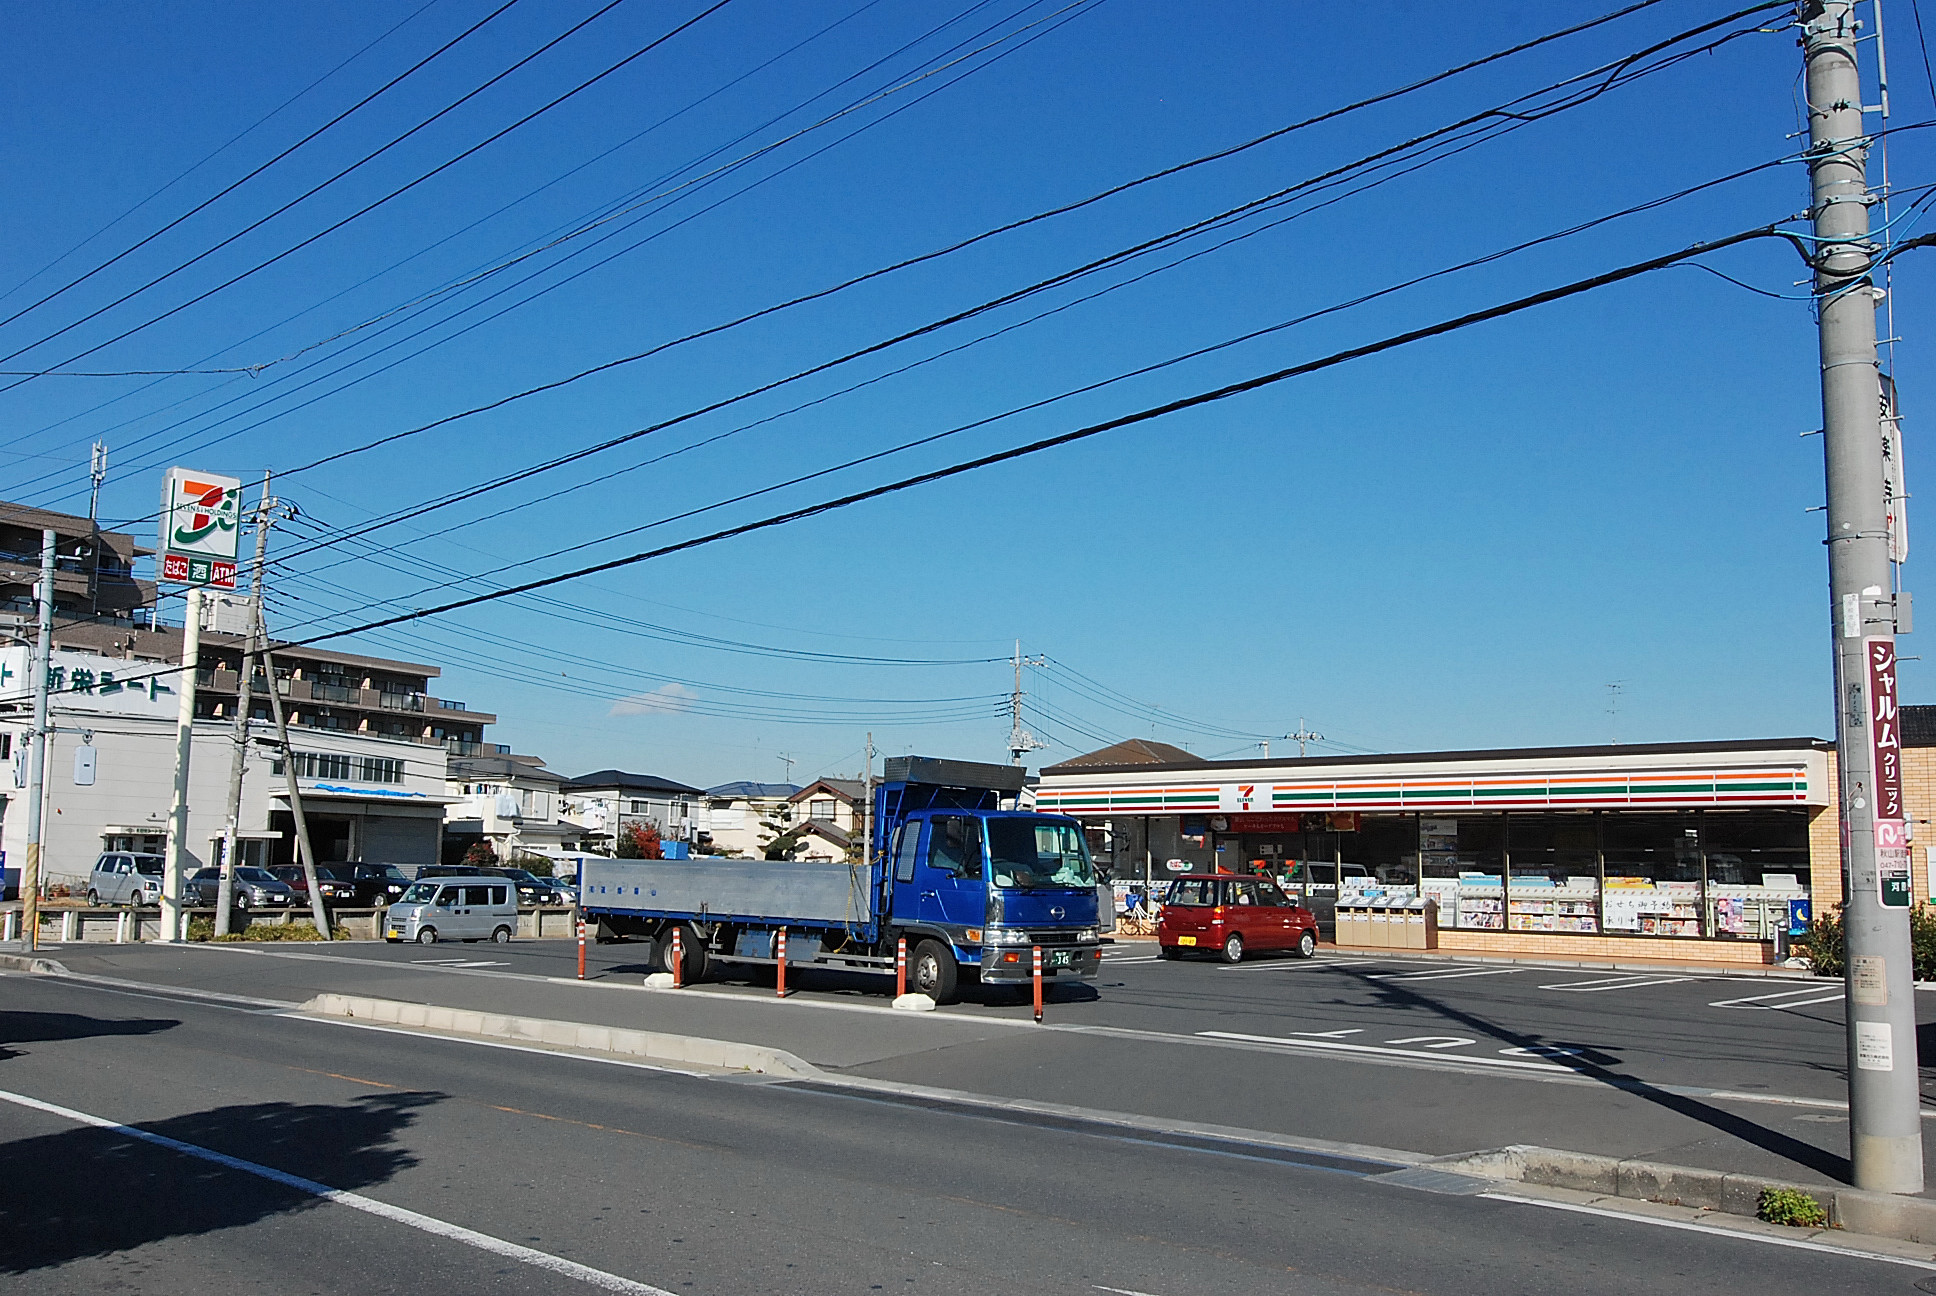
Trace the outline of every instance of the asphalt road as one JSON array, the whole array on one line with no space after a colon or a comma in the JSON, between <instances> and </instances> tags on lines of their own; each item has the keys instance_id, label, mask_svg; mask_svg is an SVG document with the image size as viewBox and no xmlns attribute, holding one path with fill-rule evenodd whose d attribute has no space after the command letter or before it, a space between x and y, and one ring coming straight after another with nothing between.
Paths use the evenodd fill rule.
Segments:
<instances>
[{"instance_id":1,"label":"asphalt road","mask_svg":"<svg viewBox=\"0 0 1936 1296\"><path fill-rule=\"evenodd\" d=\"M1170 1142L776 1084L690 1075L335 1025L257 1008L15 973L0 978L0 1270L34 1292L504 1292L665 1291L702 1296L800 1292L1291 1293L1627 1293L1703 1291L1912 1293L1932 1270L1486 1197L1427 1194L1382 1180L1390 1164Z\"/></svg>"},{"instance_id":2,"label":"asphalt road","mask_svg":"<svg viewBox=\"0 0 1936 1296\"><path fill-rule=\"evenodd\" d=\"M591 947L589 984L571 982L576 950L569 942L520 942L507 946L235 948L71 947L52 952L75 971L298 1002L325 990L735 1040L787 1049L828 1070L858 1076L1440 1154L1518 1142L1829 1183L1847 1174L1840 985L1812 979L1641 974L1350 958L1261 960L1237 965L1159 962L1136 946L1116 947L1098 984L1055 986L1045 1028L1028 1024L1029 1008L1009 997L917 1015L889 1011L880 980L797 971L788 980L799 992L781 1004L766 983L726 982L675 992L643 992L637 946Z\"/></svg>"}]
</instances>

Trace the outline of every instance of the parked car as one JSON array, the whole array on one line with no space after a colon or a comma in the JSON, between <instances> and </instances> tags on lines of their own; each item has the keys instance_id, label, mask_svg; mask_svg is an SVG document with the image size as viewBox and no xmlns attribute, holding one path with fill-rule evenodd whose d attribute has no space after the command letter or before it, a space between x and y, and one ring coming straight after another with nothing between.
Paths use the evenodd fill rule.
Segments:
<instances>
[{"instance_id":1,"label":"parked car","mask_svg":"<svg viewBox=\"0 0 1936 1296\"><path fill-rule=\"evenodd\" d=\"M86 895L88 903L94 906L128 904L136 906L158 905L161 897L165 859L160 855L119 852L109 852L101 854L90 873Z\"/></svg>"},{"instance_id":2,"label":"parked car","mask_svg":"<svg viewBox=\"0 0 1936 1296\"><path fill-rule=\"evenodd\" d=\"M411 880L395 865L355 862L317 865L316 872L323 899L327 903L351 907L381 907L397 900L409 886ZM307 899L307 881L300 866L279 866L271 871L303 899Z\"/></svg>"},{"instance_id":3,"label":"parked car","mask_svg":"<svg viewBox=\"0 0 1936 1296\"><path fill-rule=\"evenodd\" d=\"M1215 952L1226 962L1237 963L1251 950L1288 950L1308 959L1317 952L1317 922L1311 910L1295 902L1267 878L1218 873L1185 876L1171 883L1156 930L1162 957L1175 958L1190 951Z\"/></svg>"},{"instance_id":4,"label":"parked car","mask_svg":"<svg viewBox=\"0 0 1936 1296\"><path fill-rule=\"evenodd\" d=\"M266 869L252 866L242 866L234 870L232 900L235 909L290 907L298 902L297 893ZM193 908L215 906L219 901L220 869L215 867L199 869L185 881L183 895L184 902Z\"/></svg>"},{"instance_id":5,"label":"parked car","mask_svg":"<svg viewBox=\"0 0 1936 1296\"><path fill-rule=\"evenodd\" d=\"M499 866L435 865L418 870L417 880L440 879L448 877L493 876L507 878L515 883L519 902L530 906L568 904L572 901L561 898L560 888L551 879L539 877L523 869Z\"/></svg>"},{"instance_id":6,"label":"parked car","mask_svg":"<svg viewBox=\"0 0 1936 1296\"><path fill-rule=\"evenodd\" d=\"M500 944L512 940L518 917L518 899L511 880L502 876L471 873L449 878L441 877L416 881L388 911L383 927L386 942L409 941L430 945L442 940L491 940Z\"/></svg>"}]
</instances>

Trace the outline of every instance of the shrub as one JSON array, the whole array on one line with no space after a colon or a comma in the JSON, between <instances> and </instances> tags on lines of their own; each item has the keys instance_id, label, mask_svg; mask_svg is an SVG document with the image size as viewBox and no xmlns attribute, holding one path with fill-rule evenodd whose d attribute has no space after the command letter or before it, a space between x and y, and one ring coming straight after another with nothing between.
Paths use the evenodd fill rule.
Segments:
<instances>
[{"instance_id":1,"label":"shrub","mask_svg":"<svg viewBox=\"0 0 1936 1296\"><path fill-rule=\"evenodd\" d=\"M524 854L513 857L512 863L537 877L554 877L554 862L547 856L532 854Z\"/></svg>"},{"instance_id":2,"label":"shrub","mask_svg":"<svg viewBox=\"0 0 1936 1296\"><path fill-rule=\"evenodd\" d=\"M1817 974L1826 977L1842 977L1844 969L1844 948L1843 905L1838 903L1830 912L1816 913L1811 920L1807 934L1795 942L1796 947L1806 954Z\"/></svg>"},{"instance_id":3,"label":"shrub","mask_svg":"<svg viewBox=\"0 0 1936 1296\"><path fill-rule=\"evenodd\" d=\"M1757 1218L1769 1223L1804 1228L1825 1228L1830 1224L1827 1212L1816 1199L1807 1193L1795 1188L1767 1188L1760 1193L1757 1206Z\"/></svg>"},{"instance_id":4,"label":"shrub","mask_svg":"<svg viewBox=\"0 0 1936 1296\"><path fill-rule=\"evenodd\" d=\"M323 938L314 923L309 921L280 924L252 923L245 930L221 936L214 935L214 924L212 918L191 918L187 937L191 941L252 942L294 941L318 941ZM351 939L348 929L339 925L333 928L333 939Z\"/></svg>"},{"instance_id":5,"label":"shrub","mask_svg":"<svg viewBox=\"0 0 1936 1296\"><path fill-rule=\"evenodd\" d=\"M1812 921L1807 936L1797 939L1796 946L1807 954L1817 975L1840 978L1844 975L1845 957L1844 905L1838 903L1830 913L1817 915ZM1916 904L1909 912L1913 973L1917 981L1936 980L1936 908L1926 901Z\"/></svg>"},{"instance_id":6,"label":"shrub","mask_svg":"<svg viewBox=\"0 0 1936 1296\"><path fill-rule=\"evenodd\" d=\"M491 842L481 839L472 843L463 856L462 863L469 867L495 866L499 861Z\"/></svg>"}]
</instances>

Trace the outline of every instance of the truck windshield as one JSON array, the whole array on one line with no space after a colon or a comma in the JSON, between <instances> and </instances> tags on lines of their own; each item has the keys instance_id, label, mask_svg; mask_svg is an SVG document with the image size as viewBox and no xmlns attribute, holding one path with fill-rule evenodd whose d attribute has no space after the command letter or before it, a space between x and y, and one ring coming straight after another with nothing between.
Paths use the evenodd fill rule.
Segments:
<instances>
[{"instance_id":1,"label":"truck windshield","mask_svg":"<svg viewBox=\"0 0 1936 1296\"><path fill-rule=\"evenodd\" d=\"M437 884L433 882L419 882L411 886L403 896L401 902L415 904L427 904L433 900L438 890Z\"/></svg>"},{"instance_id":2,"label":"truck windshield","mask_svg":"<svg viewBox=\"0 0 1936 1296\"><path fill-rule=\"evenodd\" d=\"M1081 832L1069 824L1044 819L1004 818L987 821L993 885L1005 888L1057 888L1094 886L1096 880Z\"/></svg>"}]
</instances>

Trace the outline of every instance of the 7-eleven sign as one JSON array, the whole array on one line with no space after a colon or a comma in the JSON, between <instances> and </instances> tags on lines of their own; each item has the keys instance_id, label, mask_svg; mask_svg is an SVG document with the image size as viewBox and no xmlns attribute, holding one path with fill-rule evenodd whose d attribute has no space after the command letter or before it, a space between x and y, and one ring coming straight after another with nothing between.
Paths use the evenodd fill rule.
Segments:
<instances>
[{"instance_id":1,"label":"7-eleven sign","mask_svg":"<svg viewBox=\"0 0 1936 1296\"><path fill-rule=\"evenodd\" d=\"M161 580L227 589L234 589L241 520L241 484L239 479L174 467L165 476L159 520L158 564Z\"/></svg>"}]
</instances>

